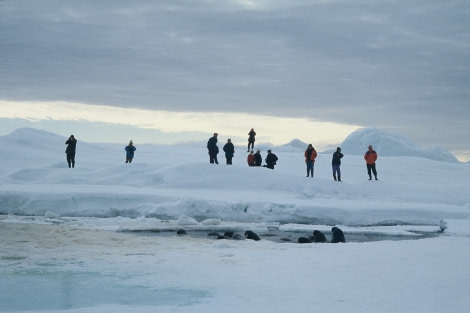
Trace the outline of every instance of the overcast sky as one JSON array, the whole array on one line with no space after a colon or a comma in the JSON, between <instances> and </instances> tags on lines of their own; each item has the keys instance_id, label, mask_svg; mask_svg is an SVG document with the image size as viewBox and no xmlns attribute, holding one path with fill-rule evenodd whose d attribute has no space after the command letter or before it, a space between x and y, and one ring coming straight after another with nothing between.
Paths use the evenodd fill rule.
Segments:
<instances>
[{"instance_id":1,"label":"overcast sky","mask_svg":"<svg viewBox=\"0 0 470 313\"><path fill-rule=\"evenodd\" d=\"M100 123L113 123L126 129L139 127L139 115L147 129L167 130L158 128L159 121L152 125L144 118L163 115L177 127L171 132L191 132L204 137L213 130L245 139L250 127L273 132L269 138L291 136L310 142L332 140L331 133L340 140L357 127L376 127L401 133L423 146L438 145L451 150L462 159L470 160L470 2L449 0L384 1L370 0L281 0L277 1L221 0L158 1L154 0L80 0L0 0L0 105L1 132L19 123L15 118L34 118L30 103L46 106L51 111L49 116L36 115L43 126L73 118L83 121L89 130ZM197 128L193 120L184 118L189 115L207 123ZM95 120L79 111L95 112ZM73 124L77 134L82 124L76 120ZM125 116L132 116L133 123L125 123ZM235 135L234 124L244 129Z\"/></svg>"}]
</instances>

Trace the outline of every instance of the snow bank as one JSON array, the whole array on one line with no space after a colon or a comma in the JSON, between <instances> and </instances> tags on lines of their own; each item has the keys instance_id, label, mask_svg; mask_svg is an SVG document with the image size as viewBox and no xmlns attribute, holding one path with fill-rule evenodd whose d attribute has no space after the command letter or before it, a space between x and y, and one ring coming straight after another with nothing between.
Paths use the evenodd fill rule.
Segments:
<instances>
[{"instance_id":1,"label":"snow bank","mask_svg":"<svg viewBox=\"0 0 470 313\"><path fill-rule=\"evenodd\" d=\"M470 168L467 164L442 162L412 157L380 157L378 162L379 182L368 181L362 156L345 155L342 167L344 183L337 183L331 178L330 155L320 154L316 162L314 179L306 179L302 143L297 141L284 146L271 148L280 158L274 171L263 168L251 168L246 165L246 153L244 147L236 147L234 166L225 166L223 155L219 155L220 165L209 165L205 146L186 145L170 146L140 145L135 138L137 149L133 164L124 164L124 146L128 143L103 145L82 142L78 134L76 169L68 169L65 160L65 141L70 134L63 137L35 129L21 129L0 138L0 156L4 165L0 170L0 214L11 214L41 216L49 215L85 217L143 217L178 220L182 216L189 216L198 221L213 219L236 222L361 225L428 224L438 225L440 220L465 218L470 214L467 205L470 201L466 186L469 186ZM261 155L266 156L264 148Z\"/></svg>"}]
</instances>

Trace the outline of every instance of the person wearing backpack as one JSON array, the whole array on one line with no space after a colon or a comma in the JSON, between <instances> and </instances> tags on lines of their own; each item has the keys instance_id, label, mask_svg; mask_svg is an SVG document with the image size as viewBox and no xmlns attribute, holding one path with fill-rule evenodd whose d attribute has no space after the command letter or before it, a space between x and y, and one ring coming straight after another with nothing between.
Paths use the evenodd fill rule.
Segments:
<instances>
[{"instance_id":1,"label":"person wearing backpack","mask_svg":"<svg viewBox=\"0 0 470 313\"><path fill-rule=\"evenodd\" d=\"M136 148L133 144L133 142L131 139L129 143L125 148L126 154L126 162L124 163L131 163L133 159Z\"/></svg>"},{"instance_id":2,"label":"person wearing backpack","mask_svg":"<svg viewBox=\"0 0 470 313\"><path fill-rule=\"evenodd\" d=\"M274 165L275 166L278 159L278 157L270 150L268 150L267 153L268 153L266 159L265 158L266 163L266 167L270 169L274 169Z\"/></svg>"}]
</instances>

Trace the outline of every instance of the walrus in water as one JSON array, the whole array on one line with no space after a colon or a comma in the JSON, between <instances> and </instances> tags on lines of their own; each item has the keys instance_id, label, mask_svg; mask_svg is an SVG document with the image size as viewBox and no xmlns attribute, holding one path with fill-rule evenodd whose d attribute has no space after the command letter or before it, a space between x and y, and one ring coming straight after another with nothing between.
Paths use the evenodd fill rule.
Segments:
<instances>
[{"instance_id":1,"label":"walrus in water","mask_svg":"<svg viewBox=\"0 0 470 313\"><path fill-rule=\"evenodd\" d=\"M299 237L298 239L298 243L304 244L302 243L312 243L312 242L309 238L305 237Z\"/></svg>"},{"instance_id":2,"label":"walrus in water","mask_svg":"<svg viewBox=\"0 0 470 313\"><path fill-rule=\"evenodd\" d=\"M332 238L331 243L337 243L341 242L346 243L345 238L342 230L337 227L332 227L331 232L332 230L333 235Z\"/></svg>"},{"instance_id":3,"label":"walrus in water","mask_svg":"<svg viewBox=\"0 0 470 313\"><path fill-rule=\"evenodd\" d=\"M180 229L177 231L177 235L187 235L187 233L184 229Z\"/></svg>"},{"instance_id":4,"label":"walrus in water","mask_svg":"<svg viewBox=\"0 0 470 313\"><path fill-rule=\"evenodd\" d=\"M250 230L246 231L245 232L245 238L250 239L257 241L261 240L260 239L258 235L252 231Z\"/></svg>"},{"instance_id":5,"label":"walrus in water","mask_svg":"<svg viewBox=\"0 0 470 313\"><path fill-rule=\"evenodd\" d=\"M313 233L313 237L312 241L315 243L322 243L327 241L326 237L325 236L322 232L318 230L314 230Z\"/></svg>"}]
</instances>

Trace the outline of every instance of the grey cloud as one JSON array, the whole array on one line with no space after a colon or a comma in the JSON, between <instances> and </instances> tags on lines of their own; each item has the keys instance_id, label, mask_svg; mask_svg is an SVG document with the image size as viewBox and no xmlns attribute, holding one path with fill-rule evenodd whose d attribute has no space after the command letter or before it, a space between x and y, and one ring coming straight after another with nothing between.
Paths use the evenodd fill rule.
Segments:
<instances>
[{"instance_id":1,"label":"grey cloud","mask_svg":"<svg viewBox=\"0 0 470 313\"><path fill-rule=\"evenodd\" d=\"M240 1L23 1L0 1L1 56L0 65L0 93L4 99L31 100L68 100L119 106L182 111L235 111L304 117L369 126L399 128L420 133L413 125L458 125L463 128L452 133L456 139L470 130L466 122L470 118L469 98L470 64L469 60L470 32L470 4L466 1L278 1L257 2L252 8Z\"/></svg>"}]
</instances>

